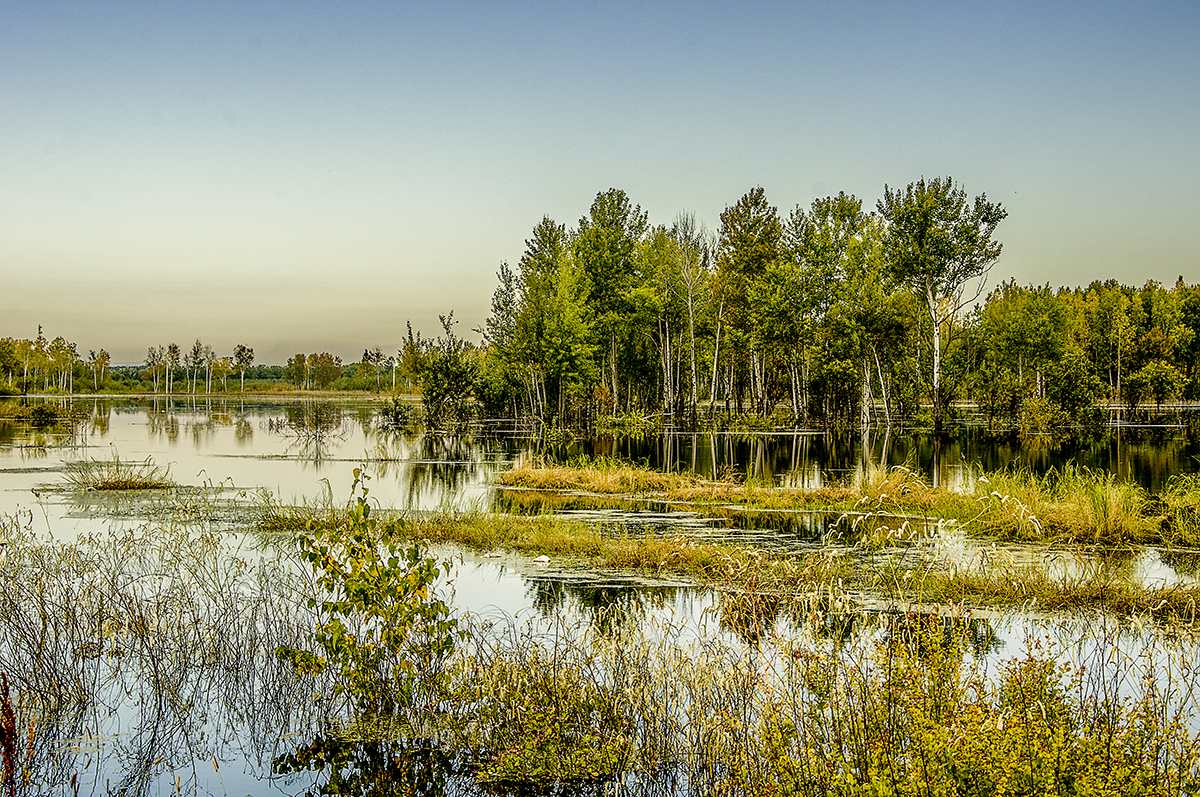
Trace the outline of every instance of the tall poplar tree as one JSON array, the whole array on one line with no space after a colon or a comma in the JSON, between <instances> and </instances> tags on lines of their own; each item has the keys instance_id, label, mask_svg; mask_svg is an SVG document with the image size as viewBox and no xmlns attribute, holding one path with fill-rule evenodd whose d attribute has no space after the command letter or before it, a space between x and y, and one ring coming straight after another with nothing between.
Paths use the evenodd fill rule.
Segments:
<instances>
[{"instance_id":1,"label":"tall poplar tree","mask_svg":"<svg viewBox=\"0 0 1200 797\"><path fill-rule=\"evenodd\" d=\"M982 293L984 277L1001 253L1002 244L992 239L996 227L1008 214L999 203L990 203L983 193L970 202L964 190L947 177L913 182L903 191L886 187L876 207L887 225L885 247L888 269L897 283L906 286L924 299L930 320L931 382L935 434L941 434L944 410L950 398L942 383L942 355L953 332L953 320L962 309ZM978 280L978 288L967 296L969 286Z\"/></svg>"},{"instance_id":2,"label":"tall poplar tree","mask_svg":"<svg viewBox=\"0 0 1200 797\"><path fill-rule=\"evenodd\" d=\"M741 354L749 368L752 395L758 412L766 411L766 365L763 355L754 345L754 331L751 295L754 287L766 277L769 268L782 257L783 226L776 208L768 204L762 187L755 187L745 194L735 205L728 207L720 215L721 224L717 247L717 267L729 336L728 350L733 357Z\"/></svg>"}]
</instances>

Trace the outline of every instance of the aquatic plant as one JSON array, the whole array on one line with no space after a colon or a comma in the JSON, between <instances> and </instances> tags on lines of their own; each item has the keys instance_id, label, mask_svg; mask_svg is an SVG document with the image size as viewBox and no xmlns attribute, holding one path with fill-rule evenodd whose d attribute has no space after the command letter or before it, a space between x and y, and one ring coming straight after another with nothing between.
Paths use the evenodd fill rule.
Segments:
<instances>
[{"instance_id":1,"label":"aquatic plant","mask_svg":"<svg viewBox=\"0 0 1200 797\"><path fill-rule=\"evenodd\" d=\"M1165 488L1157 498L1164 515L1162 525L1162 535L1169 544L1179 546L1200 547L1200 474L1184 474L1173 476L1169 479Z\"/></svg>"},{"instance_id":2,"label":"aquatic plant","mask_svg":"<svg viewBox=\"0 0 1200 797\"><path fill-rule=\"evenodd\" d=\"M1121 653L1120 630L1111 624L1060 625L1029 635L1019 652L988 669L996 641L989 626L967 615L865 612L842 616L856 630L847 637L814 615L814 628L829 628L833 635L775 640L752 651L717 635L689 637L677 626L616 625L617 634L556 627L547 635L476 628L467 642L457 693L464 708L445 738L451 748L471 750L479 780L515 787L574 788L571 783L595 778L618 782L627 794L884 795L919 794L1011 795L1046 794L1178 795L1200 787L1200 745L1191 642L1149 644L1142 653Z\"/></svg>"},{"instance_id":3,"label":"aquatic plant","mask_svg":"<svg viewBox=\"0 0 1200 797\"><path fill-rule=\"evenodd\" d=\"M628 501L650 494L662 501L706 507L723 504L771 511L794 511L816 508L845 512L885 512L927 520L954 521L968 534L1005 540L1103 545L1153 544L1200 545L1200 526L1196 521L1196 507L1200 502L1200 482L1179 477L1154 501L1142 488L1108 474L1069 464L1040 476L1026 469L981 473L967 489L931 486L915 472L903 467L875 468L852 483L815 488L779 487L750 480L707 481L688 474L664 473L628 463L578 461L561 465L524 464L499 476L503 487L550 492L589 491Z\"/></svg>"},{"instance_id":4,"label":"aquatic plant","mask_svg":"<svg viewBox=\"0 0 1200 797\"><path fill-rule=\"evenodd\" d=\"M68 464L65 479L70 488L80 490L146 490L171 488L178 485L169 476L169 468L156 465L150 456L141 461L121 460L115 451L111 460L88 459Z\"/></svg>"},{"instance_id":5,"label":"aquatic plant","mask_svg":"<svg viewBox=\"0 0 1200 797\"><path fill-rule=\"evenodd\" d=\"M244 557L236 540L167 518L157 524L84 536L72 542L39 539L26 514L0 523L0 672L7 673L18 736L18 794L101 790L109 777L114 791L142 793L156 770L210 757L211 747L200 727L219 716L242 723L246 741L254 746L288 726L297 711L305 711L320 682L299 678L273 655L276 645L299 643L305 586L279 558L262 551ZM99 732L96 719L116 710L124 704L122 736L107 739L111 762L129 761L103 773L79 759L79 741Z\"/></svg>"},{"instance_id":6,"label":"aquatic plant","mask_svg":"<svg viewBox=\"0 0 1200 797\"><path fill-rule=\"evenodd\" d=\"M379 423L385 429L401 431L410 431L416 429L421 423L421 406L393 396L379 407L378 414Z\"/></svg>"},{"instance_id":7,"label":"aquatic plant","mask_svg":"<svg viewBox=\"0 0 1200 797\"><path fill-rule=\"evenodd\" d=\"M701 483L697 478L678 474L658 472L648 467L606 457L579 457L561 466L525 462L500 476L501 482L507 486L538 490L576 489L608 494L623 493L643 493L666 490Z\"/></svg>"}]
</instances>

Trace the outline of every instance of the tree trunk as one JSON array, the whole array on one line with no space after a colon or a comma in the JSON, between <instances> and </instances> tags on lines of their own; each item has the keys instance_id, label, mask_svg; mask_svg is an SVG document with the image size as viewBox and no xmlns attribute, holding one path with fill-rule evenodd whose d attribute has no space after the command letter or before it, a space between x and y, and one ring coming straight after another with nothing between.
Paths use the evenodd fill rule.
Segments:
<instances>
[{"instance_id":1,"label":"tree trunk","mask_svg":"<svg viewBox=\"0 0 1200 797\"><path fill-rule=\"evenodd\" d=\"M870 373L869 362L865 357L862 361L862 377L860 403L860 431L865 439L870 420Z\"/></svg>"},{"instance_id":2,"label":"tree trunk","mask_svg":"<svg viewBox=\"0 0 1200 797\"><path fill-rule=\"evenodd\" d=\"M614 412L619 405L618 390L618 380L616 362L616 339L615 332L610 334L610 367L612 383Z\"/></svg>"},{"instance_id":3,"label":"tree trunk","mask_svg":"<svg viewBox=\"0 0 1200 797\"><path fill-rule=\"evenodd\" d=\"M710 406L710 418L712 417L715 409L716 395L718 374L719 350L722 326L723 304L723 300L719 303L713 358L713 364L712 379L709 398Z\"/></svg>"},{"instance_id":4,"label":"tree trunk","mask_svg":"<svg viewBox=\"0 0 1200 797\"><path fill-rule=\"evenodd\" d=\"M940 320L936 298L931 287L927 291L927 297L932 325L932 360L931 375L934 421L934 434L939 436L942 432L942 421L941 362Z\"/></svg>"},{"instance_id":5,"label":"tree trunk","mask_svg":"<svg viewBox=\"0 0 1200 797\"><path fill-rule=\"evenodd\" d=\"M691 287L689 286L688 312L689 316L690 357L691 373L691 409L694 424L697 411L698 397L698 386L697 382L698 376L695 331L693 299Z\"/></svg>"},{"instance_id":6,"label":"tree trunk","mask_svg":"<svg viewBox=\"0 0 1200 797\"><path fill-rule=\"evenodd\" d=\"M871 350L875 360L881 391L885 414L885 425L890 430L891 423L890 416L890 400L888 388L884 378L878 353L873 344Z\"/></svg>"}]
</instances>

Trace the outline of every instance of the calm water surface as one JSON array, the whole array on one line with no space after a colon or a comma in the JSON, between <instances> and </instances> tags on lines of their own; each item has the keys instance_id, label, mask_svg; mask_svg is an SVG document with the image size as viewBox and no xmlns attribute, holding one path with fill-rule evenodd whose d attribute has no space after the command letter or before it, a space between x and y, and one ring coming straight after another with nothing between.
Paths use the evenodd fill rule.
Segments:
<instances>
[{"instance_id":1,"label":"calm water surface","mask_svg":"<svg viewBox=\"0 0 1200 797\"><path fill-rule=\"evenodd\" d=\"M162 399L70 399L72 407L87 414L73 434L42 433L23 424L0 422L0 512L36 503L46 517L62 516L52 495L35 498L32 489L61 484L69 463L89 459L154 460L182 484L221 483L234 490L268 491L281 500L315 499L328 491L339 501L349 496L353 467L365 463L372 476L371 493L383 506L414 509L491 507L495 474L534 454L567 461L581 455L619 457L666 470L682 470L717 478L736 473L786 485L813 486L848 480L867 463L907 466L950 487L985 469L1028 468L1040 474L1068 463L1110 472L1157 492L1173 475L1200 471L1200 414L1185 415L1179 424L1149 428L1124 428L1068 438L998 436L967 427L939 446L921 432L872 433L865 440L841 433L716 434L668 433L637 439L579 440L549 449L528 437L499 430L467 439L387 429L378 420L379 403L366 399L310 400Z\"/></svg>"},{"instance_id":2,"label":"calm water surface","mask_svg":"<svg viewBox=\"0 0 1200 797\"><path fill-rule=\"evenodd\" d=\"M500 432L464 439L388 429L379 422L376 403L368 400L105 399L72 399L87 418L70 433L37 431L24 424L0 422L0 513L29 512L36 532L62 538L146 523L146 496L104 496L61 489L71 463L89 459L152 460L183 485L210 485L209 494L245 502L262 490L285 502L349 498L354 467L366 463L372 497L385 506L414 509L505 507L493 487L498 473L529 457L614 456L717 477L738 473L781 484L816 485L852 478L865 462L906 465L951 485L983 470L1024 466L1040 473L1068 462L1115 473L1157 491L1174 474L1195 472L1200 465L1195 424L1121 431L1063 442L1040 438L1021 442L968 429L939 448L920 434L873 435L865 442L834 434L666 434L638 440L579 441L549 450L522 436ZM131 793L297 794L319 789L331 774L322 757L341 744L330 732L282 710L279 716L246 718L218 684L198 685L187 707L165 710L134 683L104 685L104 698L58 733L51 771L44 772L46 790L64 794ZM732 616L723 595L681 583L541 564L513 555L475 555L449 549L437 552L455 560L451 601L456 610L499 628L522 628L536 634L610 632L615 621L674 627L683 639L722 638L749 651L770 634L855 637L877 633L852 615L800 618L776 612L749 628ZM580 508L578 517L604 522L742 535L762 544L803 547L817 540L827 520L754 518L753 522L715 524L693 513L648 506L639 512ZM1039 617L981 613L975 619L983 657L1010 658L1019 654L1030 638L1049 633ZM1200 563L1179 553L1146 551L1129 564L1147 580L1192 577ZM1064 657L1086 659L1098 656L1085 630L1070 643L1057 631ZM1118 655L1137 658L1156 644L1153 635L1128 634ZM973 549L950 541L944 556L970 558ZM460 793L478 793L466 778L449 783ZM369 767L369 751L357 742L357 764Z\"/></svg>"}]
</instances>

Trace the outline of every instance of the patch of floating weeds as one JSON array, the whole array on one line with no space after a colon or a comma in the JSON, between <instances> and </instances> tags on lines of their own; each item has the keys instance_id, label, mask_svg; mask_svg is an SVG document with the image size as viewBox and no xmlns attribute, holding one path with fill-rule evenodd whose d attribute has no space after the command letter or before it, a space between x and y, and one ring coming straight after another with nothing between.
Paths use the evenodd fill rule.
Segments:
<instances>
[{"instance_id":1,"label":"patch of floating weeds","mask_svg":"<svg viewBox=\"0 0 1200 797\"><path fill-rule=\"evenodd\" d=\"M71 489L93 491L136 490L152 490L172 488L178 485L170 478L169 467L160 467L149 457L141 461L123 460L116 453L111 460L91 459L69 463L65 480Z\"/></svg>"},{"instance_id":2,"label":"patch of floating weeds","mask_svg":"<svg viewBox=\"0 0 1200 797\"><path fill-rule=\"evenodd\" d=\"M968 490L931 486L911 470L901 467L875 469L858 483L812 489L723 481L708 481L687 474L661 473L633 464L601 460L564 466L523 465L500 476L501 488L552 493L592 492L611 500L635 501L649 498L682 506L744 506L762 510L799 510L819 507L844 512L882 512L956 522L968 534L1013 541L1099 545L1164 544L1182 547L1200 547L1200 476L1174 477L1160 494L1150 495L1138 485L1117 480L1111 474L1069 465L1040 476L1026 470L988 473L976 478Z\"/></svg>"}]
</instances>

